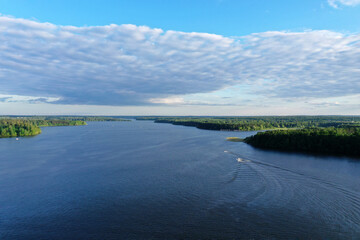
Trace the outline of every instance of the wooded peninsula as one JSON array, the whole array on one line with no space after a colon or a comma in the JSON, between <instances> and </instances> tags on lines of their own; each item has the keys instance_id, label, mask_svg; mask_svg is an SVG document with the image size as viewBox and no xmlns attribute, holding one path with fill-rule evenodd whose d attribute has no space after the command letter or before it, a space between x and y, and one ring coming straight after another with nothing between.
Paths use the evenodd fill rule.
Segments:
<instances>
[{"instance_id":1,"label":"wooded peninsula","mask_svg":"<svg viewBox=\"0 0 360 240\"><path fill-rule=\"evenodd\" d=\"M338 128L331 127L327 128L316 128L293 130L279 130L260 132L255 135L245 138L243 141L255 147L269 149L288 151L309 152L314 153L331 154L355 156L360 156L360 128L350 127L346 127Z\"/></svg>"},{"instance_id":2,"label":"wooded peninsula","mask_svg":"<svg viewBox=\"0 0 360 240\"><path fill-rule=\"evenodd\" d=\"M336 154L354 156L360 156L360 116L286 116L282 117L278 116L265 116L263 117L145 117L137 118L137 120L153 120L157 123L170 123L176 125L193 126L200 129L215 130L242 131L253 131L270 130L272 131L259 132L255 135L244 139L245 142L255 147L267 149L272 149L286 151L292 151L331 154ZM227 140L234 141L233 139Z\"/></svg>"},{"instance_id":3,"label":"wooded peninsula","mask_svg":"<svg viewBox=\"0 0 360 240\"><path fill-rule=\"evenodd\" d=\"M130 121L129 119L125 119L113 117L95 116L0 116L0 138L14 137L33 136L37 135L41 133L40 127L61 126L76 126L87 125L86 121Z\"/></svg>"},{"instance_id":4,"label":"wooded peninsula","mask_svg":"<svg viewBox=\"0 0 360 240\"><path fill-rule=\"evenodd\" d=\"M245 131L254 131L265 130L297 128L338 127L336 128L351 126L356 127L360 127L360 116L283 116L260 116L258 117L138 117L137 120L153 120L157 123L170 123L176 125L193 126L200 129L215 130Z\"/></svg>"},{"instance_id":5,"label":"wooded peninsula","mask_svg":"<svg viewBox=\"0 0 360 240\"><path fill-rule=\"evenodd\" d=\"M0 120L0 137L3 138L10 137L29 136L33 136L37 135L41 133L41 131L40 127L32 122L24 120L7 119L4 119Z\"/></svg>"},{"instance_id":6,"label":"wooded peninsula","mask_svg":"<svg viewBox=\"0 0 360 240\"><path fill-rule=\"evenodd\" d=\"M82 121L60 120L49 120L31 119L33 120L25 119L0 119L0 138L13 137L33 136L37 135L41 133L40 127L59 126L73 126L86 125L86 122Z\"/></svg>"}]
</instances>

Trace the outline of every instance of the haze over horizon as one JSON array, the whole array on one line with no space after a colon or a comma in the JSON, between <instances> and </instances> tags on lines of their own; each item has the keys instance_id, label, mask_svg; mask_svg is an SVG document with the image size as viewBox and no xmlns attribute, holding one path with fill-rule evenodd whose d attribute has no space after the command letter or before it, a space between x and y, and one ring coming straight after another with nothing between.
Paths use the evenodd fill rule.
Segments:
<instances>
[{"instance_id":1,"label":"haze over horizon","mask_svg":"<svg viewBox=\"0 0 360 240\"><path fill-rule=\"evenodd\" d=\"M0 2L0 115L31 115L36 114L57 115L227 115L359 115L360 105L360 0L306 0L289 3L283 0L269 2L264 0L246 1L217 0L205 1L107 1L103 3L97 0L89 1L35 1L14 0Z\"/></svg>"}]
</instances>

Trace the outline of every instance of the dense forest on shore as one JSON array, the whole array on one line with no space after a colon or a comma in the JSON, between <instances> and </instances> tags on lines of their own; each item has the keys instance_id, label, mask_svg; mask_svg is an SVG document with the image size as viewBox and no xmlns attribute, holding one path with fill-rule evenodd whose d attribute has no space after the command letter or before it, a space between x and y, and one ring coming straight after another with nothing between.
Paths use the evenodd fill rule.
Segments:
<instances>
[{"instance_id":1,"label":"dense forest on shore","mask_svg":"<svg viewBox=\"0 0 360 240\"><path fill-rule=\"evenodd\" d=\"M11 137L33 136L41 133L40 127L61 126L76 126L87 125L86 121L130 121L132 120L115 117L99 116L0 116L0 138Z\"/></svg>"},{"instance_id":2,"label":"dense forest on shore","mask_svg":"<svg viewBox=\"0 0 360 240\"><path fill-rule=\"evenodd\" d=\"M95 121L130 121L132 120L117 117L99 116L2 116L0 118L13 119L33 120L57 120L76 121L82 121L86 122Z\"/></svg>"},{"instance_id":3,"label":"dense forest on shore","mask_svg":"<svg viewBox=\"0 0 360 240\"><path fill-rule=\"evenodd\" d=\"M76 121L70 120L65 120L55 119L51 120L33 119L11 118L10 119L2 118L0 120L0 138L13 137L33 136L37 135L41 133L40 127L59 126L73 126L86 125L86 122L77 120Z\"/></svg>"},{"instance_id":4,"label":"dense forest on shore","mask_svg":"<svg viewBox=\"0 0 360 240\"><path fill-rule=\"evenodd\" d=\"M245 138L244 141L252 146L267 149L271 149L287 151L293 151L317 153L334 154L354 156L360 156L360 128L356 127L343 127L339 128L331 127L326 128L313 128L293 130L280 130L260 132L255 135Z\"/></svg>"},{"instance_id":5,"label":"dense forest on shore","mask_svg":"<svg viewBox=\"0 0 360 240\"><path fill-rule=\"evenodd\" d=\"M85 121L75 120L59 120L55 119L51 120L45 120L36 119L32 120L25 120L33 123L37 125L38 126L42 127L55 126L75 126L86 125L86 123Z\"/></svg>"},{"instance_id":6,"label":"dense forest on shore","mask_svg":"<svg viewBox=\"0 0 360 240\"><path fill-rule=\"evenodd\" d=\"M262 117L138 117L137 120L153 120L157 123L170 123L176 125L193 126L200 129L215 130L247 131L252 131L276 129L325 127L346 127L351 126L356 127L360 127L360 116L286 116L282 117L276 116L264 116Z\"/></svg>"},{"instance_id":7,"label":"dense forest on shore","mask_svg":"<svg viewBox=\"0 0 360 240\"><path fill-rule=\"evenodd\" d=\"M145 117L137 118L137 120L153 120L157 123L170 123L176 125L193 126L200 129L217 130L244 131L253 131L270 130L272 131L260 132L253 136L246 138L245 142L255 147L287 151L292 151L307 152L329 154L336 154L354 156L360 156L360 116L278 116L265 116L263 117Z\"/></svg>"},{"instance_id":8,"label":"dense forest on shore","mask_svg":"<svg viewBox=\"0 0 360 240\"><path fill-rule=\"evenodd\" d=\"M1 120L0 121L0 138L10 137L29 136L33 136L37 135L41 133L41 130L39 126L30 121L23 120L9 119L3 119Z\"/></svg>"},{"instance_id":9,"label":"dense forest on shore","mask_svg":"<svg viewBox=\"0 0 360 240\"><path fill-rule=\"evenodd\" d=\"M58 120L62 120L79 121L118 121L132 121L128 119L126 119L115 117L97 116L47 116L43 118L45 119L43 120L53 120L53 119Z\"/></svg>"}]
</instances>

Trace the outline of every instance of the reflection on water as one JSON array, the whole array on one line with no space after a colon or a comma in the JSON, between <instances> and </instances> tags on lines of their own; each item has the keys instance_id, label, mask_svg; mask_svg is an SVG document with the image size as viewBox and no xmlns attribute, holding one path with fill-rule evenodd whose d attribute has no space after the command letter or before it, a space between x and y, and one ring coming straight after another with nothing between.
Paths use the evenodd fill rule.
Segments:
<instances>
[{"instance_id":1,"label":"reflection on water","mask_svg":"<svg viewBox=\"0 0 360 240\"><path fill-rule=\"evenodd\" d=\"M209 131L167 124L156 124L146 121L129 122L95 122L85 126L44 128L42 134L36 137L15 139L0 139L0 235L1 239L156 239L188 238L201 239L227 238L238 239L281 239L285 238L342 239L360 239L360 162L344 158L272 152L254 149L246 144L226 141L229 132ZM249 132L231 133L241 138L254 133Z\"/></svg>"}]
</instances>

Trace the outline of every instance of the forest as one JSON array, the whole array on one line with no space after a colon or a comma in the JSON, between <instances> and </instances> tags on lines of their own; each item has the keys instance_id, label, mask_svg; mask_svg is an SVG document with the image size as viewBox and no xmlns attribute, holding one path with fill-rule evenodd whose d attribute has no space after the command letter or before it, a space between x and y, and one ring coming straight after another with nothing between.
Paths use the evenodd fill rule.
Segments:
<instances>
[{"instance_id":1,"label":"forest","mask_svg":"<svg viewBox=\"0 0 360 240\"><path fill-rule=\"evenodd\" d=\"M46 116L42 118L45 120L58 120L77 121L90 121L88 122L95 121L132 121L128 119L126 119L115 117L97 116ZM38 116L37 118L39 118Z\"/></svg>"},{"instance_id":2,"label":"forest","mask_svg":"<svg viewBox=\"0 0 360 240\"><path fill-rule=\"evenodd\" d=\"M13 137L33 136L37 135L41 133L40 127L59 126L73 126L86 125L86 122L78 120L64 120L58 119L48 120L38 119L8 118L0 118L0 138Z\"/></svg>"},{"instance_id":3,"label":"forest","mask_svg":"<svg viewBox=\"0 0 360 240\"><path fill-rule=\"evenodd\" d=\"M59 120L61 119L45 120L35 119L33 120L24 120L27 121L31 122L34 124L40 127L57 126L75 126L86 125L86 123L85 121L75 120Z\"/></svg>"},{"instance_id":4,"label":"forest","mask_svg":"<svg viewBox=\"0 0 360 240\"><path fill-rule=\"evenodd\" d=\"M267 149L271 149L287 151L293 151L343 155L356 156L360 156L360 128L356 127L343 127L339 128L331 127L325 128L312 128L293 130L280 130L260 132L255 135L245 138L243 141L255 147Z\"/></svg>"},{"instance_id":5,"label":"forest","mask_svg":"<svg viewBox=\"0 0 360 240\"><path fill-rule=\"evenodd\" d=\"M15 119L34 120L57 120L76 121L82 121L86 122L93 121L132 121L130 120L117 117L99 116L1 116L0 119L2 118L11 119Z\"/></svg>"},{"instance_id":6,"label":"forest","mask_svg":"<svg viewBox=\"0 0 360 240\"><path fill-rule=\"evenodd\" d=\"M0 138L11 137L33 136L41 133L40 127L63 126L76 126L87 125L86 121L130 121L132 120L115 117L99 116L0 116Z\"/></svg>"},{"instance_id":7,"label":"forest","mask_svg":"<svg viewBox=\"0 0 360 240\"><path fill-rule=\"evenodd\" d=\"M348 127L346 126L360 127L360 116L283 116L263 116L261 117L138 117L137 120L153 120L157 123L170 123L176 125L193 126L200 129L215 130L246 131L253 131L279 129L321 127Z\"/></svg>"},{"instance_id":8,"label":"forest","mask_svg":"<svg viewBox=\"0 0 360 240\"><path fill-rule=\"evenodd\" d=\"M24 120L8 119L1 119L0 122L0 138L11 137L29 136L33 136L37 135L41 133L41 131L40 127L32 122Z\"/></svg>"},{"instance_id":9,"label":"forest","mask_svg":"<svg viewBox=\"0 0 360 240\"><path fill-rule=\"evenodd\" d=\"M310 152L314 153L335 154L356 156L360 156L360 116L264 116L262 117L145 117L137 118L137 120L152 120L158 123L170 123L176 125L192 126L200 129L217 130L242 131L257 131L270 130L272 131L259 132L255 135L244 139L245 142L255 147L288 151Z\"/></svg>"}]
</instances>

